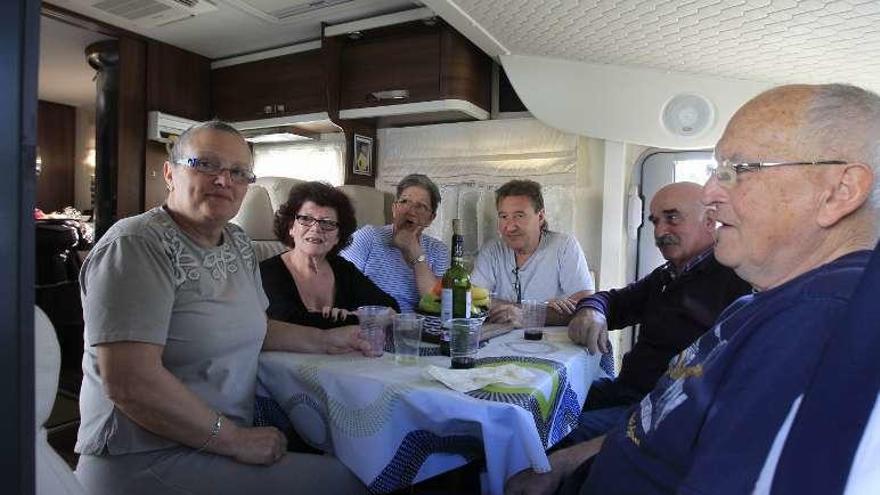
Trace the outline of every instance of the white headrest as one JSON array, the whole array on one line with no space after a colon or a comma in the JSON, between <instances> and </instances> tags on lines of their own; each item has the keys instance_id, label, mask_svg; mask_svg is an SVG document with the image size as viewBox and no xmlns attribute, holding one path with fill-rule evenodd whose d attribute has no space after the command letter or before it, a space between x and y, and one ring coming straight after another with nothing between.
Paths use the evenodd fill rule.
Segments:
<instances>
[{"instance_id":1,"label":"white headrest","mask_svg":"<svg viewBox=\"0 0 880 495\"><path fill-rule=\"evenodd\" d=\"M305 181L297 179L282 177L259 177L255 184L265 188L268 193L271 202L273 214L281 205L287 201L291 188L295 185Z\"/></svg>"},{"instance_id":2,"label":"white headrest","mask_svg":"<svg viewBox=\"0 0 880 495\"><path fill-rule=\"evenodd\" d=\"M238 213L231 221L240 226L251 239L256 241L265 240L277 240L273 232L274 212L268 191L262 185L254 184L249 186Z\"/></svg>"},{"instance_id":3,"label":"white headrest","mask_svg":"<svg viewBox=\"0 0 880 495\"><path fill-rule=\"evenodd\" d=\"M48 317L40 308L35 306L34 329L35 371L35 423L38 430L48 419L55 401L59 377L61 357L60 348L54 328Z\"/></svg>"},{"instance_id":4,"label":"white headrest","mask_svg":"<svg viewBox=\"0 0 880 495\"><path fill-rule=\"evenodd\" d=\"M372 187L357 185L342 185L337 188L345 193L351 200L355 209L357 224L359 228L365 225L370 225L381 226L386 224L386 194Z\"/></svg>"}]
</instances>

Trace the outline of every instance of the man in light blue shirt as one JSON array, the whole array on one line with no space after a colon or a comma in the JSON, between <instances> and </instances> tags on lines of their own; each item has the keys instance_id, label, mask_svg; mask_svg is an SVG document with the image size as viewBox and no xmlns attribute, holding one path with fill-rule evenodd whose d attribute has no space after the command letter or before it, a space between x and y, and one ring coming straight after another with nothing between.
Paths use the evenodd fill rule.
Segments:
<instances>
[{"instance_id":1,"label":"man in light blue shirt","mask_svg":"<svg viewBox=\"0 0 880 495\"><path fill-rule=\"evenodd\" d=\"M496 299L517 304L529 299L548 301L547 324L566 324L571 317L579 300L593 293L594 286L584 254L577 240L569 234L554 232L548 229L540 184L530 180L513 180L502 185L496 192L499 238L488 242L480 249L471 278L472 283L495 293ZM521 317L519 308L513 304L494 304L489 316L490 321L518 321Z\"/></svg>"}]
</instances>

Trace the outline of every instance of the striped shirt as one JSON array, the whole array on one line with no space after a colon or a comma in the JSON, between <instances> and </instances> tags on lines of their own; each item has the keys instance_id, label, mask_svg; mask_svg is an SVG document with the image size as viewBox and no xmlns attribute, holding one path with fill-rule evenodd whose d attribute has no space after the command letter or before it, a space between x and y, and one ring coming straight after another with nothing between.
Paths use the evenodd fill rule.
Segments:
<instances>
[{"instance_id":1,"label":"striped shirt","mask_svg":"<svg viewBox=\"0 0 880 495\"><path fill-rule=\"evenodd\" d=\"M413 267L405 259L400 250L393 245L392 238L393 232L391 224L379 227L367 225L353 233L351 244L339 253L351 262L381 289L396 299L402 312L416 310L420 297L415 279ZM421 244L428 266L436 276L441 277L449 267L450 261L448 248L442 241L423 234L421 238Z\"/></svg>"}]
</instances>

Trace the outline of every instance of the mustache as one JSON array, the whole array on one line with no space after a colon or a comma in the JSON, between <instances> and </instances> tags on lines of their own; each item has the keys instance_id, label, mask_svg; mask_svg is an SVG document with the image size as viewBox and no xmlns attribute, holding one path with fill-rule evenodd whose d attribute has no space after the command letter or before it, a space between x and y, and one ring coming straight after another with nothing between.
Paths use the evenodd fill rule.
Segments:
<instances>
[{"instance_id":1,"label":"mustache","mask_svg":"<svg viewBox=\"0 0 880 495\"><path fill-rule=\"evenodd\" d=\"M673 234L665 234L655 239L655 245L659 248L667 246L674 246L680 244L680 238Z\"/></svg>"}]
</instances>

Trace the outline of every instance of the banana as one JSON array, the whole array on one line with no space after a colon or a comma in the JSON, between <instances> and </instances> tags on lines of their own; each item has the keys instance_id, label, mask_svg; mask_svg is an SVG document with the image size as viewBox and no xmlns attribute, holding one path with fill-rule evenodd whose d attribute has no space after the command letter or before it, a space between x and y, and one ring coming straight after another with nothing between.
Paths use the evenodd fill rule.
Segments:
<instances>
[{"instance_id":1,"label":"banana","mask_svg":"<svg viewBox=\"0 0 880 495\"><path fill-rule=\"evenodd\" d=\"M480 287L473 286L471 289L472 295L472 300L476 301L477 300L481 300L489 298L489 293L487 289Z\"/></svg>"}]
</instances>

